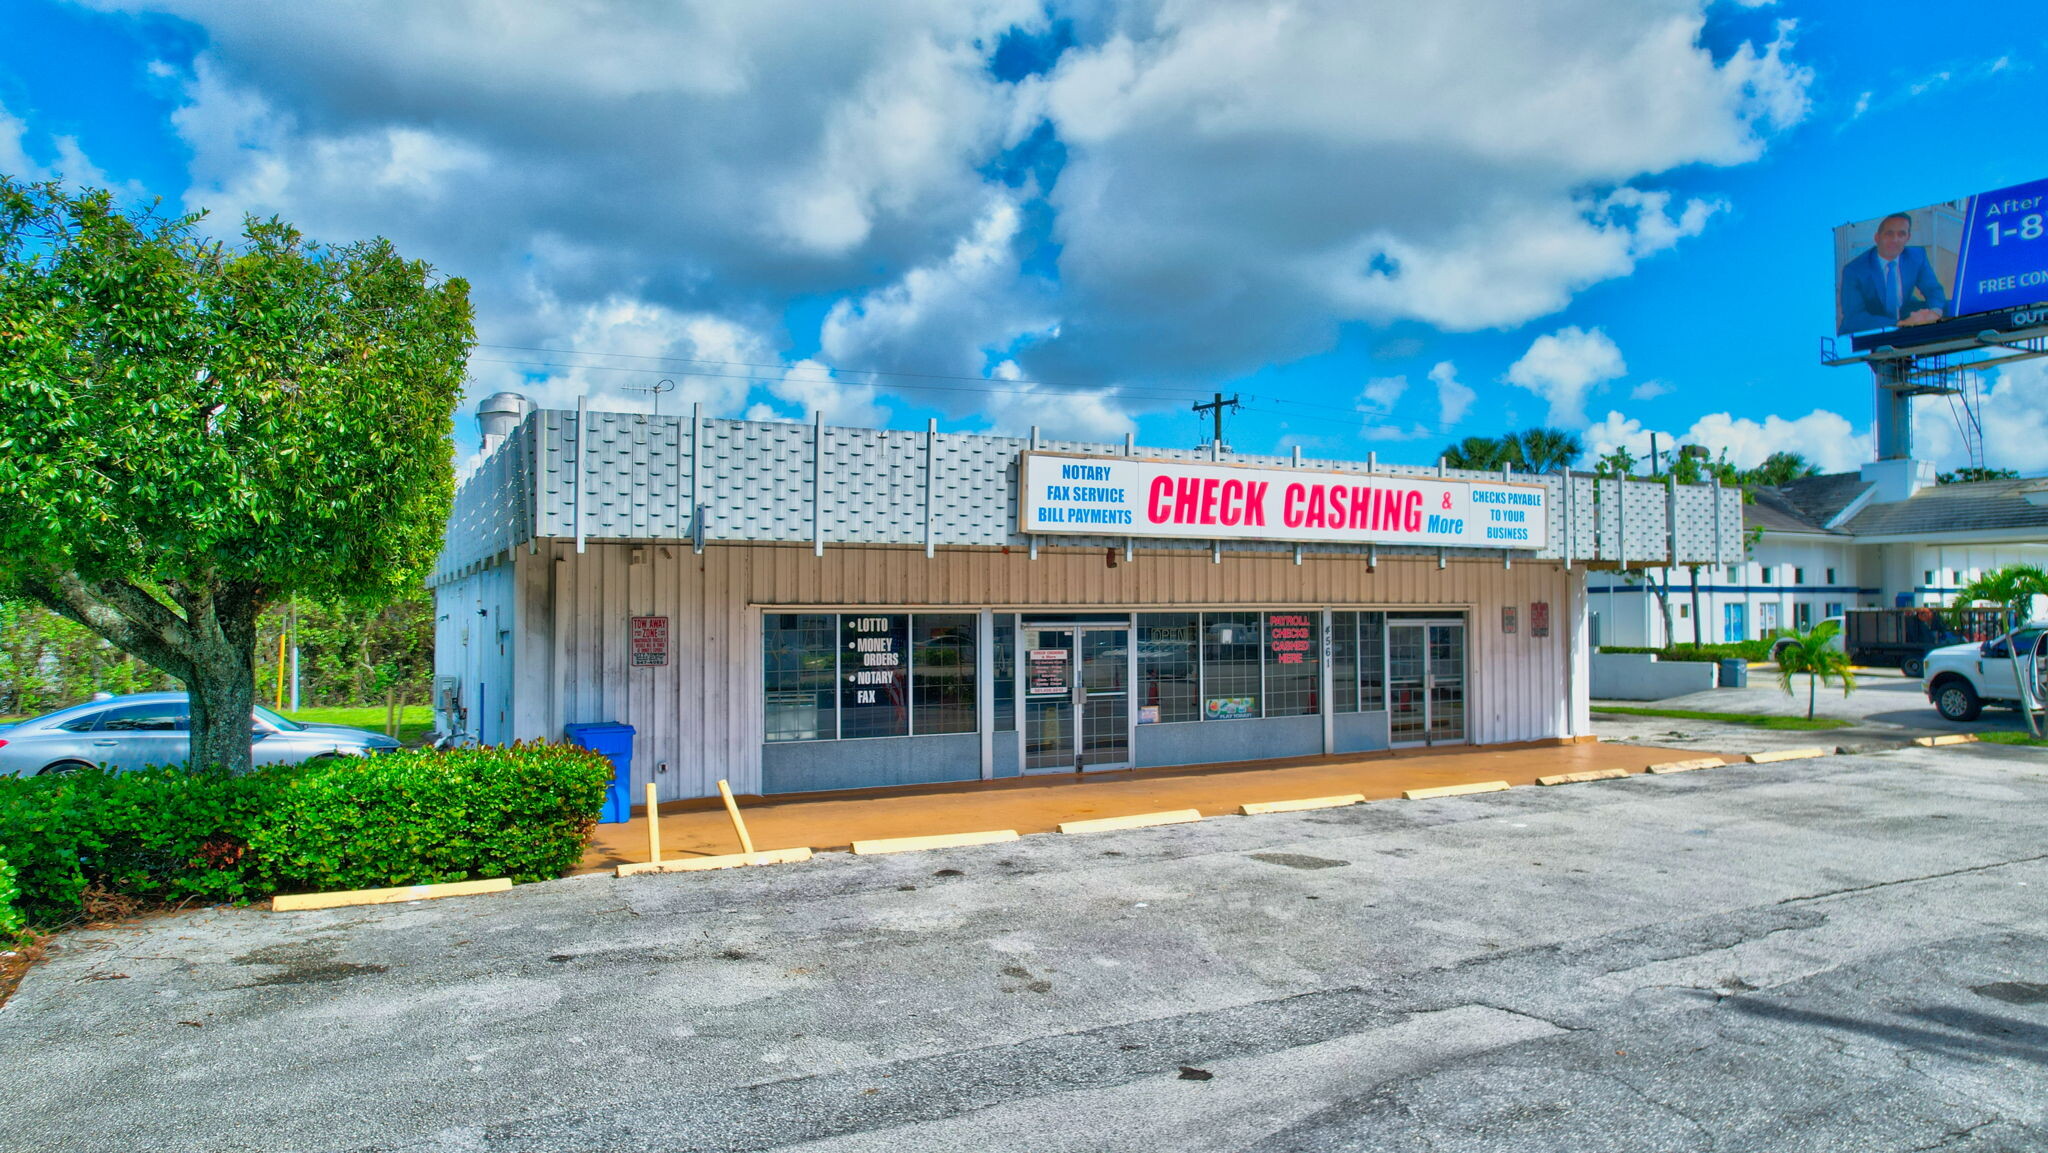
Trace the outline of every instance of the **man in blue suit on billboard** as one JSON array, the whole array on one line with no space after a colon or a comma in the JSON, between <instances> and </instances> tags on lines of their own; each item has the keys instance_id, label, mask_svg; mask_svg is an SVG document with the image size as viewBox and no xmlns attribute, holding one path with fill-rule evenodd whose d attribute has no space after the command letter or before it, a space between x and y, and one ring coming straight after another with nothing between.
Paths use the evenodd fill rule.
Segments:
<instances>
[{"instance_id":1,"label":"man in blue suit on billboard","mask_svg":"<svg viewBox=\"0 0 2048 1153\"><path fill-rule=\"evenodd\" d=\"M1902 212L1885 217L1877 230L1874 246L1845 264L1841 271L1838 333L1852 333L1929 323L1943 318L1949 301L1923 246L1908 246L1912 228L1911 218Z\"/></svg>"}]
</instances>

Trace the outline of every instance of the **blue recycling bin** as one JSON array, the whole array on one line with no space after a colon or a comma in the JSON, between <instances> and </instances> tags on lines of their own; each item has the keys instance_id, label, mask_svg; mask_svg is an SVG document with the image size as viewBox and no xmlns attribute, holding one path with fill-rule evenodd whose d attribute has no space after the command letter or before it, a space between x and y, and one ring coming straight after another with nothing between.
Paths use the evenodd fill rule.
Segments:
<instances>
[{"instance_id":1,"label":"blue recycling bin","mask_svg":"<svg viewBox=\"0 0 2048 1153\"><path fill-rule=\"evenodd\" d=\"M600 753L612 761L613 773L599 817L599 823L623 823L630 819L630 770L635 729L628 724L607 722L565 725L565 735L570 743Z\"/></svg>"},{"instance_id":2,"label":"blue recycling bin","mask_svg":"<svg viewBox=\"0 0 2048 1153\"><path fill-rule=\"evenodd\" d=\"M1748 666L1746 660L1738 658L1724 658L1719 661L1719 688L1747 688Z\"/></svg>"}]
</instances>

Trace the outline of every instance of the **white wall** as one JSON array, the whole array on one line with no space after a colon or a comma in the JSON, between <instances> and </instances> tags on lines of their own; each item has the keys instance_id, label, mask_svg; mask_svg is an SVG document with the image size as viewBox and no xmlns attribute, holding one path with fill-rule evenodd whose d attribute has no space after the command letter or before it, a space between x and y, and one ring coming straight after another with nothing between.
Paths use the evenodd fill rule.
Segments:
<instances>
[{"instance_id":1,"label":"white wall","mask_svg":"<svg viewBox=\"0 0 2048 1153\"><path fill-rule=\"evenodd\" d=\"M1311 557L1297 567L1285 555L1232 555L1215 564L1208 553L1145 553L1111 568L1102 550L1045 548L1034 561L1025 550L943 550L928 560L920 549L832 547L820 558L804 547L712 545L700 556L685 545L593 543L580 555L571 544L553 541L534 555L515 549L520 634L507 647L519 667L476 672L516 687L503 737L556 740L568 722L621 721L636 726L634 786L656 779L664 796L711 796L720 777L744 793L758 789L761 724L760 613L778 607L1170 609L1274 606L1466 608L1470 618L1468 719L1475 743L1550 739L1586 731L1583 572L1551 564L1460 561L1440 570L1432 559L1386 558L1371 572L1362 557ZM635 614L670 617L671 663L658 669L629 667L626 620ZM1529 604L1550 603L1551 637L1531 637ZM1503 635L1500 609L1515 605L1519 631Z\"/></svg>"},{"instance_id":2,"label":"white wall","mask_svg":"<svg viewBox=\"0 0 2048 1153\"><path fill-rule=\"evenodd\" d=\"M515 738L518 726L514 706L514 645L522 626L514 603L515 567L500 563L435 588L435 677L460 677L465 730L488 743L503 743ZM436 716L436 726L446 732L450 718Z\"/></svg>"}]
</instances>

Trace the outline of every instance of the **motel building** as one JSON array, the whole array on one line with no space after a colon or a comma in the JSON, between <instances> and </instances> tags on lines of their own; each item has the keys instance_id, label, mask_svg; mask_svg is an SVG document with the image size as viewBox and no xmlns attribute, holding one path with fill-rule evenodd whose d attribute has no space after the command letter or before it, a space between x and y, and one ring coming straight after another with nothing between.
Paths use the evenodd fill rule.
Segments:
<instances>
[{"instance_id":1,"label":"motel building","mask_svg":"<svg viewBox=\"0 0 2048 1153\"><path fill-rule=\"evenodd\" d=\"M1443 746L1569 741L1588 736L1588 569L1734 562L1742 553L1740 494L1714 487L1498 473L1044 440L613 412L537 410L513 393L482 404L485 455L459 485L435 578L437 724L487 743L563 739L567 724L620 721L636 729L631 778L671 798L713 796L722 777L740 794L783 794Z\"/></svg>"},{"instance_id":2,"label":"motel building","mask_svg":"<svg viewBox=\"0 0 2048 1153\"><path fill-rule=\"evenodd\" d=\"M1985 573L2019 563L2048 567L2048 477L2020 478L1941 485L1931 462L1903 458L1872 462L1855 472L1824 475L1757 490L1742 512L1755 543L1723 564L1673 569L1670 574L1671 635L1667 637L1655 592L1643 572L1595 572L1589 585L1593 645L1655 647L1692 642L1712 643L1767 638L1783 628L1804 630L1852 608L1936 608L1949 606L1961 588Z\"/></svg>"}]
</instances>

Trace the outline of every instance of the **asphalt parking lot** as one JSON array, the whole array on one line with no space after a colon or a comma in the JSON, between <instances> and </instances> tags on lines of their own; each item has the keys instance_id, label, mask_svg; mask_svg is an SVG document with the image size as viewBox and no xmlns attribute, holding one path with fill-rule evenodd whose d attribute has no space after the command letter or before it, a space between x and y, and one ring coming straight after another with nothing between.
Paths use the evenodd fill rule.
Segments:
<instances>
[{"instance_id":1,"label":"asphalt parking lot","mask_svg":"<svg viewBox=\"0 0 2048 1153\"><path fill-rule=\"evenodd\" d=\"M2004 1150L2048 1147L2048 849L2039 838L2048 764L2039 750L1969 746L1821 759L1275 816L880 858L828 854L805 866L619 879L599 875L524 887L502 896L300 914L215 909L67 939L0 1013L0 1144L26 1150L1349 1150Z\"/></svg>"}]
</instances>

